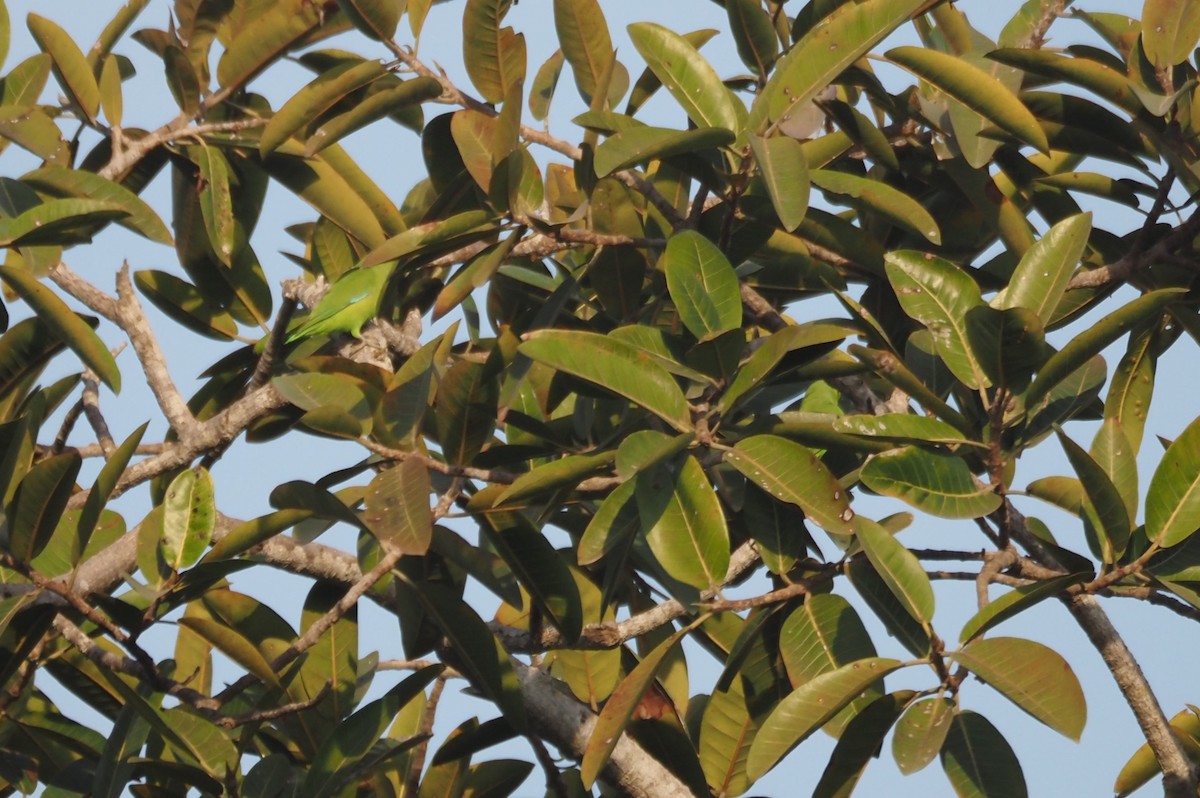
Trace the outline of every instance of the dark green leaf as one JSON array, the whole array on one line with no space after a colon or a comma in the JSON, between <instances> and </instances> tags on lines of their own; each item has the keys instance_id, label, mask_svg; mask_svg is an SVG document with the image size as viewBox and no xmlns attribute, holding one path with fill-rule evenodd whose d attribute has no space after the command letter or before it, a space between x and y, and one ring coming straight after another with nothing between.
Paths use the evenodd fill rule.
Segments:
<instances>
[{"instance_id":1,"label":"dark green leaf","mask_svg":"<svg viewBox=\"0 0 1200 798\"><path fill-rule=\"evenodd\" d=\"M958 798L1027 798L1028 794L1023 773L1018 759L1005 739L995 727L981 715L967 710L954 717L941 752L942 765Z\"/></svg>"}]
</instances>

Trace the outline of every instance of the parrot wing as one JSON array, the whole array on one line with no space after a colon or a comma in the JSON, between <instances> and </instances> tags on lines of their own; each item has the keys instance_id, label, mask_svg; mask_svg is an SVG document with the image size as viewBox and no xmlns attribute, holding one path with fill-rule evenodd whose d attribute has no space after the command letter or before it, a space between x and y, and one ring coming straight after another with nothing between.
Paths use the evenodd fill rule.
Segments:
<instances>
[{"instance_id":1,"label":"parrot wing","mask_svg":"<svg viewBox=\"0 0 1200 798\"><path fill-rule=\"evenodd\" d=\"M361 328L376 315L381 304L385 287L392 270L386 263L375 267L354 269L339 277L310 313L305 322L288 336L287 344L304 338L338 332L349 332L356 338L361 337Z\"/></svg>"}]
</instances>

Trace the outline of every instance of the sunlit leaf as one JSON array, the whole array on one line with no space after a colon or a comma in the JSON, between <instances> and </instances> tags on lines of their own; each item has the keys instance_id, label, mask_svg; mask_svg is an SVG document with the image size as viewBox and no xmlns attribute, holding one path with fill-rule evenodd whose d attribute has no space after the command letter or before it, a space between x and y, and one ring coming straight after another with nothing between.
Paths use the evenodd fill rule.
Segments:
<instances>
[{"instance_id":1,"label":"sunlit leaf","mask_svg":"<svg viewBox=\"0 0 1200 798\"><path fill-rule=\"evenodd\" d=\"M1002 82L978 67L951 54L931 49L907 46L890 49L886 56L1015 137L1042 152L1048 152L1049 148L1045 133L1034 116L1015 94Z\"/></svg>"},{"instance_id":2,"label":"sunlit leaf","mask_svg":"<svg viewBox=\"0 0 1200 798\"><path fill-rule=\"evenodd\" d=\"M932 586L918 558L893 536L874 521L859 515L856 519L856 537L871 564L896 597L914 619L926 626L930 623L934 612L934 596Z\"/></svg>"},{"instance_id":3,"label":"sunlit leaf","mask_svg":"<svg viewBox=\"0 0 1200 798\"><path fill-rule=\"evenodd\" d=\"M42 320L50 324L59 336L102 381L115 393L119 392L121 383L120 374L112 355L88 323L75 314L55 293L25 271L8 267L0 267L0 277L29 304Z\"/></svg>"},{"instance_id":4,"label":"sunlit leaf","mask_svg":"<svg viewBox=\"0 0 1200 798\"><path fill-rule=\"evenodd\" d=\"M915 702L907 708L896 724L892 748L898 769L906 775L919 771L935 759L941 749L955 717L956 708L953 701L939 696Z\"/></svg>"},{"instance_id":5,"label":"sunlit leaf","mask_svg":"<svg viewBox=\"0 0 1200 798\"><path fill-rule=\"evenodd\" d=\"M663 261L669 291L684 324L696 338L702 339L713 334L741 327L742 311L737 276L725 255L708 239L694 231L685 231L671 237L667 244Z\"/></svg>"},{"instance_id":6,"label":"sunlit leaf","mask_svg":"<svg viewBox=\"0 0 1200 798\"><path fill-rule=\"evenodd\" d=\"M629 37L649 67L698 127L718 127L737 132L738 120L734 97L724 85L714 69L692 44L679 34L655 23L639 22L628 26Z\"/></svg>"},{"instance_id":7,"label":"sunlit leaf","mask_svg":"<svg viewBox=\"0 0 1200 798\"><path fill-rule=\"evenodd\" d=\"M675 380L643 350L609 336L588 333L542 330L530 336L520 349L522 354L620 395L648 409L680 431L689 431L692 426L687 403Z\"/></svg>"},{"instance_id":8,"label":"sunlit leaf","mask_svg":"<svg viewBox=\"0 0 1200 798\"><path fill-rule=\"evenodd\" d=\"M1074 740L1080 739L1086 720L1087 710L1082 688L1070 667L1059 653L1039 643L1024 639L999 637L976 639L950 657L1001 693L1019 707L1051 728Z\"/></svg>"},{"instance_id":9,"label":"sunlit leaf","mask_svg":"<svg viewBox=\"0 0 1200 798\"><path fill-rule=\"evenodd\" d=\"M1167 449L1155 471L1147 490L1145 505L1145 521L1147 538L1165 548L1184 541L1200 528L1200 418L1192 421Z\"/></svg>"},{"instance_id":10,"label":"sunlit leaf","mask_svg":"<svg viewBox=\"0 0 1200 798\"><path fill-rule=\"evenodd\" d=\"M817 730L866 689L903 664L896 660L875 657L857 661L821 675L802 685L786 697L763 722L751 746L747 762L747 773L752 780L756 780L777 764L789 751Z\"/></svg>"},{"instance_id":11,"label":"sunlit leaf","mask_svg":"<svg viewBox=\"0 0 1200 798\"><path fill-rule=\"evenodd\" d=\"M964 459L951 454L939 453L910 446L875 454L862 469L861 478L866 486L881 494L898 498L930 514L945 518L978 518L996 510L1002 502L1002 498L987 486L977 482Z\"/></svg>"},{"instance_id":12,"label":"sunlit leaf","mask_svg":"<svg viewBox=\"0 0 1200 798\"><path fill-rule=\"evenodd\" d=\"M179 571L192 565L198 560L210 542L216 523L216 511L213 480L207 469L200 467L182 471L171 483L166 492L163 503L163 534L161 545L164 560L174 570Z\"/></svg>"},{"instance_id":13,"label":"sunlit leaf","mask_svg":"<svg viewBox=\"0 0 1200 798\"><path fill-rule=\"evenodd\" d=\"M802 145L791 137L781 136L766 138L751 136L749 142L776 212L784 229L790 232L795 230L803 220L808 208L809 196L809 175L808 162ZM734 0L730 0L729 8L733 8Z\"/></svg>"},{"instance_id":14,"label":"sunlit leaf","mask_svg":"<svg viewBox=\"0 0 1200 798\"><path fill-rule=\"evenodd\" d=\"M643 695L651 688L668 655L688 630L676 631L660 643L638 663L637 667L623 680L607 701L593 729L584 752L581 768L581 774L586 789L593 784L608 761L618 741L628 725Z\"/></svg>"},{"instance_id":15,"label":"sunlit leaf","mask_svg":"<svg viewBox=\"0 0 1200 798\"><path fill-rule=\"evenodd\" d=\"M933 339L935 350L955 376L971 388L987 387L989 382L967 336L966 314L973 308L983 304L980 289L972 277L954 264L933 255L910 251L888 253L885 260L887 275L905 312L928 328Z\"/></svg>"},{"instance_id":16,"label":"sunlit leaf","mask_svg":"<svg viewBox=\"0 0 1200 798\"><path fill-rule=\"evenodd\" d=\"M781 437L770 435L757 435L739 441L733 449L725 453L725 459L753 483L777 499L791 503L801 508L809 518L830 533L842 535L852 535L854 512L850 507L847 495L836 478L810 449Z\"/></svg>"}]
</instances>

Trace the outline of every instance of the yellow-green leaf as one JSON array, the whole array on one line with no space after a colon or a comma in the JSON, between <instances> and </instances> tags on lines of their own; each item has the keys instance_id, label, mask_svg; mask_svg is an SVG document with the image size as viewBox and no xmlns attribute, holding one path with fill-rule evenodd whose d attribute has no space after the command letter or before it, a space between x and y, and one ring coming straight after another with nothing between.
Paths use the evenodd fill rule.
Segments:
<instances>
[{"instance_id":1,"label":"yellow-green leaf","mask_svg":"<svg viewBox=\"0 0 1200 798\"><path fill-rule=\"evenodd\" d=\"M63 89L74 105L82 112L89 123L95 124L100 105L100 91L96 78L83 53L66 31L52 21L31 12L26 22L40 49L51 56L55 75Z\"/></svg>"},{"instance_id":2,"label":"yellow-green leaf","mask_svg":"<svg viewBox=\"0 0 1200 798\"><path fill-rule=\"evenodd\" d=\"M539 330L519 347L522 354L620 395L646 408L681 432L691 431L692 427L690 410L683 394L673 377L645 351L612 337L586 332L551 330Z\"/></svg>"},{"instance_id":3,"label":"yellow-green leaf","mask_svg":"<svg viewBox=\"0 0 1200 798\"><path fill-rule=\"evenodd\" d=\"M70 309L52 290L43 285L31 275L21 270L10 267L0 267L0 276L21 298L25 300L39 317L54 328L64 341L98 377L116 393L120 391L120 372L111 353L94 331L91 326Z\"/></svg>"},{"instance_id":4,"label":"yellow-green leaf","mask_svg":"<svg viewBox=\"0 0 1200 798\"><path fill-rule=\"evenodd\" d=\"M997 637L977 639L960 651L950 654L951 658L998 691L1023 710L1051 728L1074 740L1079 740L1086 722L1086 704L1081 686L1067 662L1054 650L1030 640Z\"/></svg>"},{"instance_id":5,"label":"yellow-green leaf","mask_svg":"<svg viewBox=\"0 0 1200 798\"><path fill-rule=\"evenodd\" d=\"M886 53L887 57L1020 140L1031 145L1040 152L1048 152L1049 146L1046 135L1037 119L1013 92L1001 81L978 67L951 54L928 48L905 46L891 49Z\"/></svg>"},{"instance_id":6,"label":"yellow-green leaf","mask_svg":"<svg viewBox=\"0 0 1200 798\"><path fill-rule=\"evenodd\" d=\"M747 773L751 780L756 780L777 764L789 751L821 727L866 689L903 665L895 659L872 657L854 662L818 676L793 691L775 708L762 724L751 746L747 762Z\"/></svg>"},{"instance_id":7,"label":"yellow-green leaf","mask_svg":"<svg viewBox=\"0 0 1200 798\"><path fill-rule=\"evenodd\" d=\"M784 438L772 435L757 435L739 441L734 448L725 453L725 459L754 484L780 500L789 502L801 508L810 519L832 534L847 535L854 533L854 512L850 507L848 497L837 479L810 449Z\"/></svg>"}]
</instances>

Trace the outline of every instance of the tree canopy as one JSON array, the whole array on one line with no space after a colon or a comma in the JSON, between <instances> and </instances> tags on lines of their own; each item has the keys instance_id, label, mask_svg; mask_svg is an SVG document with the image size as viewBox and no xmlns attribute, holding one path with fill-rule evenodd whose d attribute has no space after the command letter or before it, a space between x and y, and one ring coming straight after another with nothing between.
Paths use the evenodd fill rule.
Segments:
<instances>
[{"instance_id":1,"label":"tree canopy","mask_svg":"<svg viewBox=\"0 0 1200 798\"><path fill-rule=\"evenodd\" d=\"M1124 762L1102 762L1120 795L1158 782L1171 797L1196 796L1200 709L1162 705L1108 613L1122 602L1195 624L1200 609L1200 418L1155 441L1150 411L1158 359L1200 342L1195 196L1200 192L1200 1L1146 0L1140 18L1070 9L1070 0L1027 0L992 40L956 4L937 0L722 0L723 29L689 30L683 3L674 26L635 21L619 54L599 0L542 2L558 41L544 62L507 20L512 0L173 0L128 0L91 45L36 11L23 19L38 52L5 64L14 23L0 0L0 279L5 287L0 359L0 792L55 796L509 796L533 781L549 795L740 796L820 731L837 739L827 762L794 780L797 792L845 797L877 756L912 774L937 761L957 796L1022 797L1029 788L1014 748L972 697L987 690L1072 741L1084 734L1089 692L1060 647L1010 634L1002 624L1064 606L1120 693L1146 743ZM352 460L300 481L282 464L233 472L269 494L270 513L233 518L212 472L259 446L314 435ZM443 735L433 725L446 684L466 686L487 710ZM459 42L421 39L429 14L461 16ZM966 623L944 621L954 581L975 587ZM386 175L393 159L424 164L421 180L397 190ZM276 572L304 580L267 602L250 594ZM118 264L132 236L155 248L158 265ZM304 85L271 102L271 75L301 69ZM280 231L288 235L287 274L259 252ZM357 158L354 139L383 131L392 151ZM140 86L166 81L174 106L155 105ZM358 624L367 603L394 619L383 629ZM463 60L465 82L437 67L441 51ZM1032 459L1062 463L1058 475L1025 477ZM120 394L144 383L152 400L131 409ZM272 204L294 199L304 218L282 221ZM954 531L951 546L923 530L933 518ZM403 658L381 657L381 639L398 639ZM157 65L138 75L133 49Z\"/></svg>"}]
</instances>

